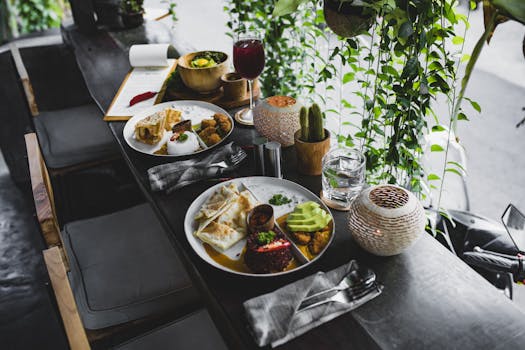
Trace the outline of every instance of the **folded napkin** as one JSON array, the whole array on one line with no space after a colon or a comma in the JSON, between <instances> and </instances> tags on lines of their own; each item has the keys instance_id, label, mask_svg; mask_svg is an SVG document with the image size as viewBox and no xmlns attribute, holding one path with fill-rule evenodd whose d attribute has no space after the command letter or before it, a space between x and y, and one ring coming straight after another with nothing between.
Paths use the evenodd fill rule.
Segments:
<instances>
[{"instance_id":1,"label":"folded napkin","mask_svg":"<svg viewBox=\"0 0 525 350\"><path fill-rule=\"evenodd\" d=\"M241 153L242 159L246 158L246 153L237 145L230 143L222 147L217 148L211 153L203 157L163 164L153 167L148 170L148 175L152 191L165 191L168 193L188 185L202 180L216 177L233 170L238 167L240 161L234 166L230 166L226 168L216 167L209 167L212 164L224 161L235 154Z\"/></svg>"},{"instance_id":2,"label":"folded napkin","mask_svg":"<svg viewBox=\"0 0 525 350\"><path fill-rule=\"evenodd\" d=\"M338 284L346 274L357 267L356 261L352 261L326 273L321 272L290 284L275 291L249 300L244 303L244 307L247 319L251 326L253 335L257 344L263 346L270 344L273 348L297 337L318 326L354 309L381 294L382 287L378 285L374 290L349 304L335 303L328 303L297 313L295 312L305 297L330 288Z\"/></svg>"}]
</instances>

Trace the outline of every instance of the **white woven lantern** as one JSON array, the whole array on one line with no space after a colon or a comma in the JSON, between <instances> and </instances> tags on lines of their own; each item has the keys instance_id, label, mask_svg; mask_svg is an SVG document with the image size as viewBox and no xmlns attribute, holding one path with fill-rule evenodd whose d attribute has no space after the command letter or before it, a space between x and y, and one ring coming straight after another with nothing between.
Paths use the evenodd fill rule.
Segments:
<instances>
[{"instance_id":1,"label":"white woven lantern","mask_svg":"<svg viewBox=\"0 0 525 350\"><path fill-rule=\"evenodd\" d=\"M284 148L294 144L294 135L296 131L300 129L299 113L302 105L294 98L287 96L272 96L260 101L253 111L253 120L256 130L262 135L273 141L279 142Z\"/></svg>"},{"instance_id":2,"label":"white woven lantern","mask_svg":"<svg viewBox=\"0 0 525 350\"><path fill-rule=\"evenodd\" d=\"M400 187L392 185L380 185L364 189L353 202L349 212L349 227L355 241L364 249L376 255L385 256L397 255L412 244L424 230L426 223L426 218L424 210L419 200L410 192Z\"/></svg>"}]
</instances>

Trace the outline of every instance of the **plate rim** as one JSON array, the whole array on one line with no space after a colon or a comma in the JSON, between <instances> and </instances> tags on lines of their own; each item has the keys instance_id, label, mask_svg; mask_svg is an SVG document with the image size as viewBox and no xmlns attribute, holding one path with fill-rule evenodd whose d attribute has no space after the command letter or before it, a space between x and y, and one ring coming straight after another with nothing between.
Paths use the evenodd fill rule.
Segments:
<instances>
[{"instance_id":1,"label":"plate rim","mask_svg":"<svg viewBox=\"0 0 525 350\"><path fill-rule=\"evenodd\" d=\"M320 198L307 188L293 181L286 179L263 176L248 176L246 177L241 177L218 183L210 187L197 196L191 203L186 212L183 222L186 239L196 255L206 263L214 268L233 274L241 276L264 278L271 277L276 277L290 274L301 270L309 266L318 260L326 251L333 242L336 230L335 227L335 219L329 208L324 204ZM194 236L192 230L186 229L191 226L194 219L189 216L190 210L200 198L206 194L215 190L221 186L225 186L233 182L242 182L243 179L254 179L272 179L272 181L283 181L299 187L301 191L305 191L313 197L330 215L332 219L332 230L330 239L322 252L313 259L302 265L301 265L294 269L275 273L261 274L242 272L232 270L214 261L212 263L204 258L196 249L190 237L194 238L195 242L202 244L202 242L198 238Z\"/></svg>"},{"instance_id":2,"label":"plate rim","mask_svg":"<svg viewBox=\"0 0 525 350\"><path fill-rule=\"evenodd\" d=\"M123 137L129 147L138 152L149 156L171 158L180 158L191 157L202 153L212 149L221 144L230 136L233 131L235 122L232 116L224 109L217 105L205 101L193 100L175 100L161 103L151 106L137 113L127 120L122 131ZM137 123L134 121L140 118L145 118L149 114L154 113L159 107L163 106L167 107L179 103L192 103L201 107L207 108L211 107L221 113L226 115L230 119L232 126L230 130L221 140L221 141L205 149L199 150L199 151L182 155L165 155L150 153L139 149L131 143L126 136L126 131L131 128L132 122Z\"/></svg>"}]
</instances>

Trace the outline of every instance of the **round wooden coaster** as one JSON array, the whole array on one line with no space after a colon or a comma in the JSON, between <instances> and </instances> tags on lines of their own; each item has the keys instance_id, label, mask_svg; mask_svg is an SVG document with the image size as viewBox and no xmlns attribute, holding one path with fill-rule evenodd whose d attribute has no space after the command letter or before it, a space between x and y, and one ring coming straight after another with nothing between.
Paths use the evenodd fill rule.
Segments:
<instances>
[{"instance_id":1,"label":"round wooden coaster","mask_svg":"<svg viewBox=\"0 0 525 350\"><path fill-rule=\"evenodd\" d=\"M336 202L330 200L325 197L324 197L322 189L320 193L320 199L330 208L339 211L349 211L351 206L350 204L346 206L340 204Z\"/></svg>"},{"instance_id":2,"label":"round wooden coaster","mask_svg":"<svg viewBox=\"0 0 525 350\"><path fill-rule=\"evenodd\" d=\"M247 108L245 108L241 110L237 112L236 112L234 117L236 121L240 124L247 126L253 126L253 120L252 122L246 121L241 118L241 116L245 110L249 109Z\"/></svg>"}]
</instances>

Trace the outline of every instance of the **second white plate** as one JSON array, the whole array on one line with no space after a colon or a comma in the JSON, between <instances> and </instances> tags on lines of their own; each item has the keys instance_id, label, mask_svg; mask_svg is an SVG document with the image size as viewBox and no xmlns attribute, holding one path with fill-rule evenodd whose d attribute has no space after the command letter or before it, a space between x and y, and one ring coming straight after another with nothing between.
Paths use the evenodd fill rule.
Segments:
<instances>
[{"instance_id":1,"label":"second white plate","mask_svg":"<svg viewBox=\"0 0 525 350\"><path fill-rule=\"evenodd\" d=\"M159 157L179 157L198 154L208 149L213 148L223 143L226 138L230 135L234 127L234 123L230 114L226 111L218 106L207 102L190 100L175 101L167 102L155 105L138 113L128 120L124 128L123 133L124 138L129 146L139 152ZM149 145L136 140L134 135L135 129L135 125L144 118L156 112L166 109L169 107L182 111L182 120L191 120L193 125L198 125L204 119L212 118L215 113L220 113L229 117L232 124L232 128L228 134L224 136L220 142L209 147L190 153L177 156L169 155L162 155L154 154L172 135L171 131L165 132L162 140L154 145Z\"/></svg>"}]
</instances>

